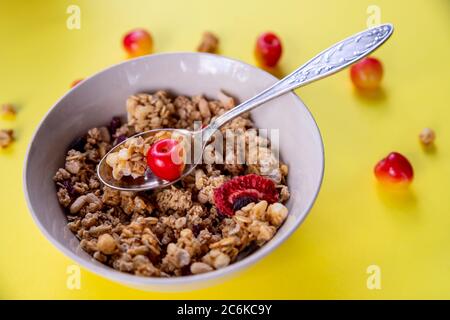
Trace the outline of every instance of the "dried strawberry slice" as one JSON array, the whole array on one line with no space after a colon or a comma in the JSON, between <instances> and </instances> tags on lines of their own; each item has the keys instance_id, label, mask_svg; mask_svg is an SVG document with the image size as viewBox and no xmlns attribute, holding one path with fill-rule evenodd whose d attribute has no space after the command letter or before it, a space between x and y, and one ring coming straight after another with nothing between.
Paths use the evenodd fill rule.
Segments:
<instances>
[{"instance_id":1,"label":"dried strawberry slice","mask_svg":"<svg viewBox=\"0 0 450 320\"><path fill-rule=\"evenodd\" d=\"M255 202L265 200L269 203L273 203L278 201L278 194L274 182L271 180L255 174L250 174L248 175L235 177L214 190L214 199L217 209L222 213L229 216L234 215L234 212L251 202Z\"/></svg>"}]
</instances>

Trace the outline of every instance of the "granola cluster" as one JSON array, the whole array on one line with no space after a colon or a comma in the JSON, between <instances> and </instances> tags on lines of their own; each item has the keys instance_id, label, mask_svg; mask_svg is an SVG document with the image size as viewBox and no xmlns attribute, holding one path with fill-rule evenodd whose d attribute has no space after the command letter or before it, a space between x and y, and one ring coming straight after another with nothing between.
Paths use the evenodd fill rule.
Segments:
<instances>
[{"instance_id":1,"label":"granola cluster","mask_svg":"<svg viewBox=\"0 0 450 320\"><path fill-rule=\"evenodd\" d=\"M217 36L210 32L204 32L202 36L201 42L197 48L197 51L201 52L216 53L218 49L219 44L219 40Z\"/></svg>"},{"instance_id":2,"label":"granola cluster","mask_svg":"<svg viewBox=\"0 0 450 320\"><path fill-rule=\"evenodd\" d=\"M222 93L218 100L208 100L202 96L187 97L183 96L171 97L167 92L159 91L153 94L140 94L130 97L127 102L127 123L121 124L116 116L110 125L91 129L86 135L74 141L67 152L64 166L57 171L54 178L58 200L67 213L68 227L80 240L80 246L97 260L117 270L141 276L158 277L180 276L203 273L222 268L246 256L271 239L287 216L287 209L282 203L288 199L289 193L286 183L287 166L281 163L274 167L272 156L267 150L258 153L258 157L264 157L260 164L202 164L193 173L171 187L138 193L115 190L101 184L96 175L96 165L111 147L121 142L127 137L146 130L158 128L193 128L195 120L205 124L234 106L234 100ZM236 176L250 173L265 174L264 166L271 167L268 177L275 182L281 202L269 204L265 201L252 202L237 210L233 216L226 216L219 212L214 203L214 190ZM147 148L151 141L137 138L127 141L118 153L107 158L117 177L138 175L142 172ZM245 115L237 118L227 125L228 129L236 130L236 136L254 127L249 116ZM247 142L259 138L248 135Z\"/></svg>"},{"instance_id":3,"label":"granola cluster","mask_svg":"<svg viewBox=\"0 0 450 320\"><path fill-rule=\"evenodd\" d=\"M126 140L119 151L110 153L106 158L106 162L112 169L112 174L114 179L119 180L125 176L131 176L136 178L144 175L146 168L145 156L150 148L150 143L140 136Z\"/></svg>"},{"instance_id":4,"label":"granola cluster","mask_svg":"<svg viewBox=\"0 0 450 320\"><path fill-rule=\"evenodd\" d=\"M0 111L0 114L3 116L7 117L11 117L15 116L17 112L15 107L11 104L9 103L5 103L7 104L2 104Z\"/></svg>"},{"instance_id":5,"label":"granola cluster","mask_svg":"<svg viewBox=\"0 0 450 320\"><path fill-rule=\"evenodd\" d=\"M14 139L14 134L13 130L1 129L0 132L0 148L5 148L9 146L11 144Z\"/></svg>"}]
</instances>

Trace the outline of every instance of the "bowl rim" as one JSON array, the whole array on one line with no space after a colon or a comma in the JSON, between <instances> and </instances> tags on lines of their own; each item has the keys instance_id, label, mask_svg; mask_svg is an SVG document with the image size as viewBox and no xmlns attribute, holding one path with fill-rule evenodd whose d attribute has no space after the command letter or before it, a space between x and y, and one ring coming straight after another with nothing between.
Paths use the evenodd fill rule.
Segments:
<instances>
[{"instance_id":1,"label":"bowl rim","mask_svg":"<svg viewBox=\"0 0 450 320\"><path fill-rule=\"evenodd\" d=\"M230 275L240 270L244 269L257 262L277 248L291 236L300 226L309 214L317 198L323 182L325 165L324 145L321 133L316 121L308 108L294 91L285 94L292 96L300 102L310 117L317 131L320 143L319 146L321 153L320 180L312 198L306 207L303 214L293 225L290 229L278 238L271 240L252 254L239 261L233 263L223 268L202 274L163 278L138 276L119 271L107 266L101 266L91 260L86 260L80 257L62 244L48 232L38 219L31 203L29 193L27 186L27 175L28 159L37 134L52 111L74 90L82 86L87 84L89 80L112 69L141 60L145 60L163 56L174 56L178 55L187 56L206 56L215 59L219 62L220 60L243 65L253 71L259 72L264 74L275 81L280 80L268 72L262 69L237 59L209 53L189 52L179 51L181 52L171 52L157 53L127 60L107 67L97 72L85 79L80 83L66 92L63 96L56 101L53 105L45 114L37 126L29 142L24 159L22 180L25 197L28 209L35 223L46 238L67 257L71 259L81 266L94 273L104 278L123 284L125 283L134 286L138 286L152 285L163 286L184 285L197 282L200 283Z\"/></svg>"}]
</instances>

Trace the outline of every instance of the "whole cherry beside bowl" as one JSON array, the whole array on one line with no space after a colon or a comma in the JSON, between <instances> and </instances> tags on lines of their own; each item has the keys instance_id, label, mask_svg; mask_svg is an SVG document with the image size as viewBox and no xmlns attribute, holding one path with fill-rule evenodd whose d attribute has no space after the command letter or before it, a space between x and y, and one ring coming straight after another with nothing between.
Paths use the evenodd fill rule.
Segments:
<instances>
[{"instance_id":1,"label":"whole cherry beside bowl","mask_svg":"<svg viewBox=\"0 0 450 320\"><path fill-rule=\"evenodd\" d=\"M397 152L391 152L384 158L377 163L374 169L375 177L381 182L396 186L404 186L408 185L412 182L414 175L413 167L407 158L403 155Z\"/></svg>"},{"instance_id":2,"label":"whole cherry beside bowl","mask_svg":"<svg viewBox=\"0 0 450 320\"><path fill-rule=\"evenodd\" d=\"M130 58L132 58L152 53L153 49L153 39L151 35L147 30L139 28L140 29L135 29L128 32L123 38L123 47L127 53Z\"/></svg>"},{"instance_id":3,"label":"whole cherry beside bowl","mask_svg":"<svg viewBox=\"0 0 450 320\"><path fill-rule=\"evenodd\" d=\"M383 67L381 63L377 58L371 57L366 57L358 62L351 66L350 71L351 79L353 83L358 89L365 90L373 90L377 89L380 85L383 75Z\"/></svg>"},{"instance_id":4,"label":"whole cherry beside bowl","mask_svg":"<svg viewBox=\"0 0 450 320\"><path fill-rule=\"evenodd\" d=\"M280 38L276 34L272 32L265 32L258 36L254 50L256 59L261 66L264 67L272 68L276 66L282 54L282 46Z\"/></svg>"}]
</instances>

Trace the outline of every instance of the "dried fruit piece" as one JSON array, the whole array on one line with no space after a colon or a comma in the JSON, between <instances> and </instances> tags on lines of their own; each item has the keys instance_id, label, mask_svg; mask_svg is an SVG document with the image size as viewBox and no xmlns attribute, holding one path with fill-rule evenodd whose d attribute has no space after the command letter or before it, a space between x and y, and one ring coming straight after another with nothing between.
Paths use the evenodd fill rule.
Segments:
<instances>
[{"instance_id":1,"label":"dried fruit piece","mask_svg":"<svg viewBox=\"0 0 450 320\"><path fill-rule=\"evenodd\" d=\"M184 169L185 163L183 160L184 156L184 150L180 143L174 139L166 138L153 143L147 154L147 164L155 175L162 179L170 181L178 179L181 175Z\"/></svg>"},{"instance_id":2,"label":"dried fruit piece","mask_svg":"<svg viewBox=\"0 0 450 320\"><path fill-rule=\"evenodd\" d=\"M378 59L371 57L367 57L355 64L350 68L350 73L352 81L357 88L365 90L372 90L377 88L380 84L383 74L383 68L381 63Z\"/></svg>"},{"instance_id":3,"label":"dried fruit piece","mask_svg":"<svg viewBox=\"0 0 450 320\"><path fill-rule=\"evenodd\" d=\"M129 57L136 57L149 54L153 51L153 40L149 32L143 29L134 29L129 32L124 36L123 41L123 46L126 52L128 53Z\"/></svg>"},{"instance_id":4,"label":"dried fruit piece","mask_svg":"<svg viewBox=\"0 0 450 320\"><path fill-rule=\"evenodd\" d=\"M258 201L259 200L255 197L247 195L243 195L235 199L233 203L233 210L235 211L239 210L244 207L250 203L253 203Z\"/></svg>"},{"instance_id":5,"label":"dried fruit piece","mask_svg":"<svg viewBox=\"0 0 450 320\"><path fill-rule=\"evenodd\" d=\"M111 120L109 125L108 128L111 135L114 135L117 129L121 127L122 126L122 122L120 117L116 116L114 116Z\"/></svg>"},{"instance_id":6,"label":"dried fruit piece","mask_svg":"<svg viewBox=\"0 0 450 320\"><path fill-rule=\"evenodd\" d=\"M389 155L377 163L374 170L376 177L381 181L390 183L395 184L409 184L413 179L413 170L412 166L406 157L397 152L391 152Z\"/></svg>"},{"instance_id":7,"label":"dried fruit piece","mask_svg":"<svg viewBox=\"0 0 450 320\"><path fill-rule=\"evenodd\" d=\"M277 35L271 32L265 32L260 35L257 39L255 50L255 56L258 62L262 65L268 67L275 67L279 60L281 56L282 52L282 45L280 40Z\"/></svg>"},{"instance_id":8,"label":"dried fruit piece","mask_svg":"<svg viewBox=\"0 0 450 320\"><path fill-rule=\"evenodd\" d=\"M113 146L114 145L115 146L121 143L127 139L127 136L125 135L119 135L114 142Z\"/></svg>"},{"instance_id":9,"label":"dried fruit piece","mask_svg":"<svg viewBox=\"0 0 450 320\"><path fill-rule=\"evenodd\" d=\"M80 152L84 152L85 151L84 148L87 142L87 140L86 136L82 136L75 138L69 145L68 151L69 150L75 150Z\"/></svg>"},{"instance_id":10,"label":"dried fruit piece","mask_svg":"<svg viewBox=\"0 0 450 320\"><path fill-rule=\"evenodd\" d=\"M213 33L209 32L204 32L202 38L201 42L197 49L198 52L204 52L213 53L217 52L218 47L219 43L219 39Z\"/></svg>"},{"instance_id":11,"label":"dried fruit piece","mask_svg":"<svg viewBox=\"0 0 450 320\"><path fill-rule=\"evenodd\" d=\"M64 180L62 183L63 187L67 190L69 196L74 197L76 194L76 192L72 184L69 180Z\"/></svg>"},{"instance_id":12,"label":"dried fruit piece","mask_svg":"<svg viewBox=\"0 0 450 320\"><path fill-rule=\"evenodd\" d=\"M214 201L217 208L223 214L230 216L234 215L235 210L234 209L235 204L246 198L256 199L254 202L261 200L265 200L269 203L273 203L278 201L278 193L274 183L272 180L253 174L235 177L214 190Z\"/></svg>"},{"instance_id":13,"label":"dried fruit piece","mask_svg":"<svg viewBox=\"0 0 450 320\"><path fill-rule=\"evenodd\" d=\"M7 130L4 129L0 130L0 148L5 148L9 146L12 142L14 140L13 135L14 134L13 130L5 129Z\"/></svg>"},{"instance_id":14,"label":"dried fruit piece","mask_svg":"<svg viewBox=\"0 0 450 320\"><path fill-rule=\"evenodd\" d=\"M1 108L1 112L2 116L8 117L12 117L15 116L16 112L16 110L12 104L6 103L7 104L3 104Z\"/></svg>"},{"instance_id":15,"label":"dried fruit piece","mask_svg":"<svg viewBox=\"0 0 450 320\"><path fill-rule=\"evenodd\" d=\"M436 137L435 134L434 130L433 130L429 128L424 128L421 132L419 136L419 138L421 142L424 146L428 146L434 143L435 137Z\"/></svg>"}]
</instances>

